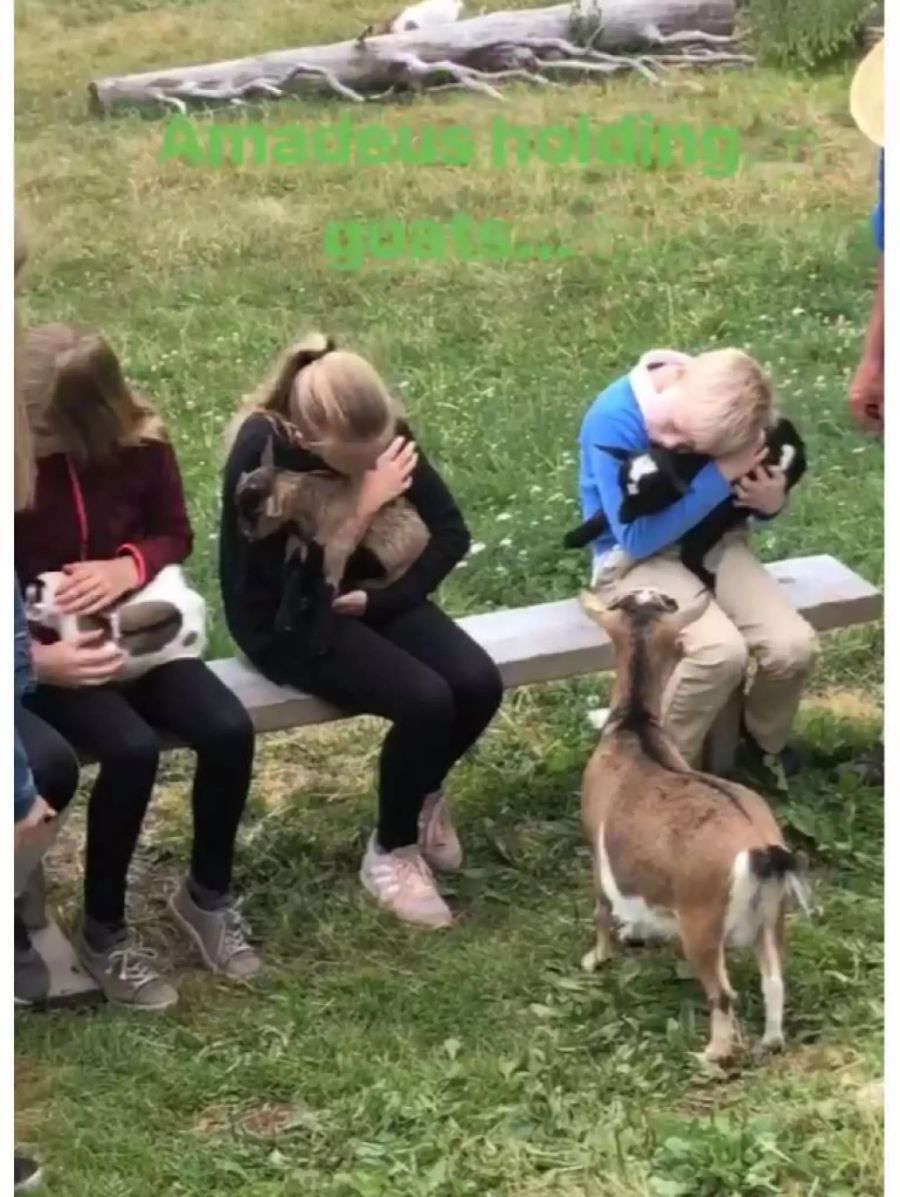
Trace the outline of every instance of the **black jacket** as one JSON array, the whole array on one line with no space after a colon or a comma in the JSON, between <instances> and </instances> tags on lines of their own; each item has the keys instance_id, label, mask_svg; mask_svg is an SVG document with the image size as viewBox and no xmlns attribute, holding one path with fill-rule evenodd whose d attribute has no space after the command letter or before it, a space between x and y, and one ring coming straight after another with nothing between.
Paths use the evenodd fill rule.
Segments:
<instances>
[{"instance_id":1,"label":"black jacket","mask_svg":"<svg viewBox=\"0 0 900 1197\"><path fill-rule=\"evenodd\" d=\"M219 545L219 573L225 616L231 635L242 651L276 681L285 676L278 663L288 645L280 645L275 623L285 584L286 530L261 541L248 541L239 530L235 500L236 489L242 475L257 468L269 439L273 437L275 466L298 472L329 469L316 455L291 443L265 415L256 412L243 423L225 465ZM458 506L440 477L418 446L418 463L406 496L415 507L432 535L427 547L405 574L386 588L370 590L365 621L375 625L426 600L467 553L471 538ZM321 567L321 557L310 553L300 583L300 593L314 593L314 572ZM408 426L401 424L397 434L414 439ZM296 626L291 635L294 646L298 632ZM354 568L352 557L347 572Z\"/></svg>"}]
</instances>

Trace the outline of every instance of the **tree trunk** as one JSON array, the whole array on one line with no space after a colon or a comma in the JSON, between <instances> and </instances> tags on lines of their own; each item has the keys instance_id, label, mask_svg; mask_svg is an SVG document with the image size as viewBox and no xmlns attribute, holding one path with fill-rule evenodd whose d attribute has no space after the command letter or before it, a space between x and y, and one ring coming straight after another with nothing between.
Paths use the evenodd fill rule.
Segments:
<instances>
[{"instance_id":1,"label":"tree trunk","mask_svg":"<svg viewBox=\"0 0 900 1197\"><path fill-rule=\"evenodd\" d=\"M575 4L494 13L397 34L369 36L366 30L355 40L274 52L210 65L169 69L95 80L89 87L92 111L105 114L119 108L153 108L186 111L190 107L230 105L294 95L333 93L355 102L377 99L404 89L463 87L503 99L495 84L502 79L519 77L547 86L565 76L637 71L654 81L669 67L746 63L752 60L737 51L733 40L735 0L600 0L576 0Z\"/></svg>"}]
</instances>

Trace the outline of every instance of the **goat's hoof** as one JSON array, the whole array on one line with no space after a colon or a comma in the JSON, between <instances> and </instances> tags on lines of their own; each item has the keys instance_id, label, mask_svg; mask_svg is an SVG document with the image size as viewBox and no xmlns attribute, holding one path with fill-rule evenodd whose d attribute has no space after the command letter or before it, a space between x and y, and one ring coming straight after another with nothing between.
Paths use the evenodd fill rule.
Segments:
<instances>
[{"instance_id":1,"label":"goat's hoof","mask_svg":"<svg viewBox=\"0 0 900 1197\"><path fill-rule=\"evenodd\" d=\"M710 1045L701 1052L694 1053L695 1057L702 1065L714 1068L723 1066L731 1061L735 1057L734 1047L726 1048L715 1047Z\"/></svg>"},{"instance_id":2,"label":"goat's hoof","mask_svg":"<svg viewBox=\"0 0 900 1197\"><path fill-rule=\"evenodd\" d=\"M581 966L585 972L592 973L611 958L609 952L604 953L600 951L595 947L588 952L582 957Z\"/></svg>"},{"instance_id":3,"label":"goat's hoof","mask_svg":"<svg viewBox=\"0 0 900 1197\"><path fill-rule=\"evenodd\" d=\"M785 1047L785 1040L783 1034L767 1035L763 1037L760 1044L761 1048L764 1052L774 1054L783 1051Z\"/></svg>"}]
</instances>

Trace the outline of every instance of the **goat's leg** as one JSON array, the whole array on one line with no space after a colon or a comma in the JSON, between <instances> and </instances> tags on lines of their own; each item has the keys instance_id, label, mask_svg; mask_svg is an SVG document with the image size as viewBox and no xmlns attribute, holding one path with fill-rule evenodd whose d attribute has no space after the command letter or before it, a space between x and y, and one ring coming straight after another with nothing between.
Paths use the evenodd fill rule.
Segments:
<instances>
[{"instance_id":1,"label":"goat's leg","mask_svg":"<svg viewBox=\"0 0 900 1197\"><path fill-rule=\"evenodd\" d=\"M765 1026L761 1047L770 1051L780 1051L784 1045L783 1023L784 1001L783 961L784 957L784 914L780 911L775 925L764 926L757 941L757 954L761 977L765 1014Z\"/></svg>"},{"instance_id":2,"label":"goat's leg","mask_svg":"<svg viewBox=\"0 0 900 1197\"><path fill-rule=\"evenodd\" d=\"M708 1062L717 1062L729 1059L734 1051L736 1030L734 1012L735 993L730 984L726 968L722 917L718 914L714 918L703 912L695 915L681 915L679 920L682 945L685 956L706 994L711 1016L711 1038L700 1058Z\"/></svg>"},{"instance_id":3,"label":"goat's leg","mask_svg":"<svg viewBox=\"0 0 900 1197\"><path fill-rule=\"evenodd\" d=\"M609 960L613 954L613 945L611 909L602 888L598 868L595 862L594 869L594 879L596 895L594 917L596 938L594 947L582 957L581 965L585 972L593 972L603 963Z\"/></svg>"},{"instance_id":4,"label":"goat's leg","mask_svg":"<svg viewBox=\"0 0 900 1197\"><path fill-rule=\"evenodd\" d=\"M331 645L335 619L333 604L340 591L339 587L346 561L346 553L342 545L325 545L322 551L322 566L315 590L315 613L313 629L310 638L310 647L313 655L322 655L327 652Z\"/></svg>"}]
</instances>

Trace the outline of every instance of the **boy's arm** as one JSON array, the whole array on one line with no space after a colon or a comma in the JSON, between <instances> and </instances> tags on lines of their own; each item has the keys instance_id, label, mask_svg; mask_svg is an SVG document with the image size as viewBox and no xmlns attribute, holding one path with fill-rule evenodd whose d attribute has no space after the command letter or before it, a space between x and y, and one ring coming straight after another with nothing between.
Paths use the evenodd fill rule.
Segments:
<instances>
[{"instance_id":1,"label":"boy's arm","mask_svg":"<svg viewBox=\"0 0 900 1197\"><path fill-rule=\"evenodd\" d=\"M621 519L622 493L619 481L619 463L601 449L591 448L588 452L588 463L613 535L620 546L635 560L649 557L675 543L720 503L731 497L731 488L714 462L708 463L694 478L686 494L657 514L638 517L627 523Z\"/></svg>"}]
</instances>

